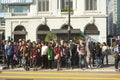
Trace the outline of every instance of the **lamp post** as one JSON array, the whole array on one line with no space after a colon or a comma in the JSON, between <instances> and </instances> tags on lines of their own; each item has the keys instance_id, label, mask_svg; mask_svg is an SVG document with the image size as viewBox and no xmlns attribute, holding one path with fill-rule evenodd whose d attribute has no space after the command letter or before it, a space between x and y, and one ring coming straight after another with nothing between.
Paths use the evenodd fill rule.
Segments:
<instances>
[{"instance_id":1,"label":"lamp post","mask_svg":"<svg viewBox=\"0 0 120 80\"><path fill-rule=\"evenodd\" d=\"M68 0L68 41L70 41L71 32L70 21L70 0Z\"/></svg>"}]
</instances>

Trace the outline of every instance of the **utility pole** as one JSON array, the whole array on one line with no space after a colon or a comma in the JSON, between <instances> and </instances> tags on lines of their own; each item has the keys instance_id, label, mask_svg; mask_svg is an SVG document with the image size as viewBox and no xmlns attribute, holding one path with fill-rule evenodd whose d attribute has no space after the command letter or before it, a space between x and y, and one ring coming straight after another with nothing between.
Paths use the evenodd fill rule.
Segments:
<instances>
[{"instance_id":1,"label":"utility pole","mask_svg":"<svg viewBox=\"0 0 120 80\"><path fill-rule=\"evenodd\" d=\"M70 21L70 0L68 0L68 41L70 41L71 32Z\"/></svg>"}]
</instances>

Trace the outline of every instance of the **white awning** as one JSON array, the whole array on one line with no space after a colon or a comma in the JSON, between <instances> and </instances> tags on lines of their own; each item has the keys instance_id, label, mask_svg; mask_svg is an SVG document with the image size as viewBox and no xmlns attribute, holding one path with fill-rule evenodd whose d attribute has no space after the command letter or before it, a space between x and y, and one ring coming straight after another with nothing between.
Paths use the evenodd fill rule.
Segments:
<instances>
[{"instance_id":1,"label":"white awning","mask_svg":"<svg viewBox=\"0 0 120 80\"><path fill-rule=\"evenodd\" d=\"M24 4L27 3L33 3L33 0L1 0L1 4L16 4L21 3L19 4L24 3Z\"/></svg>"}]
</instances>

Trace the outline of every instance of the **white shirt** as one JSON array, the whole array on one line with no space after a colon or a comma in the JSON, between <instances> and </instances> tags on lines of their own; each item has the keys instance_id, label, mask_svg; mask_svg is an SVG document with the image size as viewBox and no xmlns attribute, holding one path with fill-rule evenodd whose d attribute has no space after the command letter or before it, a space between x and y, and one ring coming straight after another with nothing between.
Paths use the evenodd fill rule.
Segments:
<instances>
[{"instance_id":1,"label":"white shirt","mask_svg":"<svg viewBox=\"0 0 120 80\"><path fill-rule=\"evenodd\" d=\"M118 46L117 44L114 48L114 52L118 52L119 54Z\"/></svg>"},{"instance_id":2,"label":"white shirt","mask_svg":"<svg viewBox=\"0 0 120 80\"><path fill-rule=\"evenodd\" d=\"M102 48L102 52L106 51L108 48L107 46L103 46Z\"/></svg>"},{"instance_id":3,"label":"white shirt","mask_svg":"<svg viewBox=\"0 0 120 80\"><path fill-rule=\"evenodd\" d=\"M42 46L41 51L41 55L46 55L47 53L48 46Z\"/></svg>"}]
</instances>

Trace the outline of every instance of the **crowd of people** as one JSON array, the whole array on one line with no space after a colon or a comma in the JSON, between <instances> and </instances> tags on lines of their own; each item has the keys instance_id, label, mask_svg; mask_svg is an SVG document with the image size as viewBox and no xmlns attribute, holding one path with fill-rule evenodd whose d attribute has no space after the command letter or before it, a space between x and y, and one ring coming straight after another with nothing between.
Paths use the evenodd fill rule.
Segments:
<instances>
[{"instance_id":1,"label":"crowd of people","mask_svg":"<svg viewBox=\"0 0 120 80\"><path fill-rule=\"evenodd\" d=\"M69 42L62 40L60 42L56 42L52 40L48 42L40 41L36 42L36 41L31 42L30 40L21 40L21 39L17 42L6 41L2 41L0 45L1 45L1 49L4 50L4 55L5 59L4 60L5 64L7 64L7 68L11 68L22 67L27 71L29 71L32 67L34 71L37 71L39 69L55 69L59 70L63 68L69 69L70 68L74 69L75 68L85 68L92 69L93 67L100 68L104 66L104 65L108 65L108 60L109 48L105 42L102 43L96 42L91 41L91 38L88 38L87 42L83 41L84 40L79 40L79 43L77 43L73 40ZM118 69L118 64L120 60L120 57L117 56L120 56L120 42L116 44L114 52L117 54L115 58L115 69ZM105 58L105 62L104 60Z\"/></svg>"}]
</instances>

